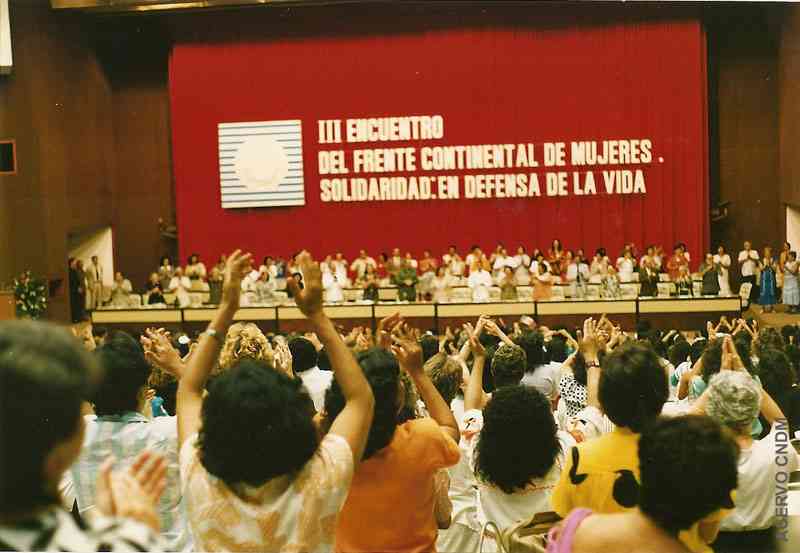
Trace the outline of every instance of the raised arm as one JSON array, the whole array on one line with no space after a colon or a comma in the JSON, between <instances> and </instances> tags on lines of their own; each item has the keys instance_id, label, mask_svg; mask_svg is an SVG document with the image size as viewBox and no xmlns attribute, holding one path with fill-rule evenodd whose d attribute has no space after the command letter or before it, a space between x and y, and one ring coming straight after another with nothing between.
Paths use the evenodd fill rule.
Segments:
<instances>
[{"instance_id":1,"label":"raised arm","mask_svg":"<svg viewBox=\"0 0 800 553\"><path fill-rule=\"evenodd\" d=\"M287 282L298 307L311 323L314 332L326 350L337 382L341 389L346 402L344 408L332 423L329 432L340 436L347 441L353 453L354 462L357 466L361 460L373 417L374 399L371 389L361 369L350 351L342 340L332 322L325 314L322 307L322 291L321 272L318 264L313 261L306 251L298 256L297 262L303 275L304 288L300 289L297 281L292 277Z\"/></svg>"},{"instance_id":2,"label":"raised arm","mask_svg":"<svg viewBox=\"0 0 800 553\"><path fill-rule=\"evenodd\" d=\"M236 250L228 258L225 270L222 299L214 316L206 331L201 334L196 351L186 365L183 376L179 382L176 398L176 408L179 444L183 444L186 439L198 432L201 422L202 399L206 381L217 359L221 345L235 314L239 307L241 288L241 282L249 267L251 254L242 254L241 250Z\"/></svg>"},{"instance_id":3,"label":"raised arm","mask_svg":"<svg viewBox=\"0 0 800 553\"><path fill-rule=\"evenodd\" d=\"M696 376L700 376L702 373L702 355L694 364L691 370L683 373L680 380L677 393L678 399L683 399L687 397L690 387L692 379Z\"/></svg>"},{"instance_id":4,"label":"raised arm","mask_svg":"<svg viewBox=\"0 0 800 553\"><path fill-rule=\"evenodd\" d=\"M787 419L779 406L765 389L762 386L761 405L760 407L761 413L770 425L774 424L775 421L779 420L783 420Z\"/></svg>"},{"instance_id":5,"label":"raised arm","mask_svg":"<svg viewBox=\"0 0 800 553\"><path fill-rule=\"evenodd\" d=\"M483 326L489 334L493 335L499 338L504 344L511 345L515 345L513 341L509 338L496 322L488 318L482 318L483 322Z\"/></svg>"},{"instance_id":6,"label":"raised arm","mask_svg":"<svg viewBox=\"0 0 800 553\"><path fill-rule=\"evenodd\" d=\"M579 350L582 354L585 360L587 367L587 405L601 409L598 395L600 374L599 359L599 353L603 346L598 337L598 324L593 319L589 318L584 322L583 329L583 336L579 346Z\"/></svg>"},{"instance_id":7,"label":"raised arm","mask_svg":"<svg viewBox=\"0 0 800 553\"><path fill-rule=\"evenodd\" d=\"M433 384L429 377L423 369L422 352L418 342L408 328L404 325L395 338L392 350L397 358L401 368L407 373L412 380L431 417L436 421L446 434L450 436L455 442L459 442L460 436L458 425L449 407Z\"/></svg>"},{"instance_id":8,"label":"raised arm","mask_svg":"<svg viewBox=\"0 0 800 553\"><path fill-rule=\"evenodd\" d=\"M486 357L486 353L484 348L480 343L477 335L473 334L469 339L471 350L473 354L473 366L470 374L465 393L464 406L465 411L473 409L478 409L482 410L488 400L488 396L483 389L483 374Z\"/></svg>"}]
</instances>

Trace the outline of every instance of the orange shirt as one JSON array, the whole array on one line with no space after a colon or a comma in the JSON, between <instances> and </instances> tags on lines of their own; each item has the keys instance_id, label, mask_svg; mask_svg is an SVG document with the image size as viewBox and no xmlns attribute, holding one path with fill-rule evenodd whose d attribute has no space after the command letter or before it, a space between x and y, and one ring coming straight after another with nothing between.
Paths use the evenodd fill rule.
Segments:
<instances>
[{"instance_id":1,"label":"orange shirt","mask_svg":"<svg viewBox=\"0 0 800 553\"><path fill-rule=\"evenodd\" d=\"M364 552L376 553L387 552L422 553L435 551L437 525L434 516L434 477L436 470L455 465L461 456L456 442L446 435L433 419L423 418L410 421L398 426L389 445L361 463L354 476L348 497L340 513L336 530L336 551L345 553Z\"/></svg>"}]
</instances>

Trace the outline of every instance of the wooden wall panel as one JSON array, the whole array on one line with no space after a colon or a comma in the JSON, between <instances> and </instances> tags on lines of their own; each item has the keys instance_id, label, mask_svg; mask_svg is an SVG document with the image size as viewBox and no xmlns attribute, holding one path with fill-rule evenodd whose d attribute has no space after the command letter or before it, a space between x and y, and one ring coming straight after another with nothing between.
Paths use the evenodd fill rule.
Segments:
<instances>
[{"instance_id":1,"label":"wooden wall panel","mask_svg":"<svg viewBox=\"0 0 800 553\"><path fill-rule=\"evenodd\" d=\"M779 144L781 199L783 203L800 207L800 135L800 5L788 5L784 14L779 55L779 111L780 139Z\"/></svg>"},{"instance_id":2,"label":"wooden wall panel","mask_svg":"<svg viewBox=\"0 0 800 553\"><path fill-rule=\"evenodd\" d=\"M712 169L710 194L712 207L717 203L730 202L728 218L711 226L713 248L722 243L732 254L739 251L744 240L750 239L758 250L767 245L777 246L782 239L784 226L779 198L778 147L778 70L777 59L779 28L776 12L765 6L707 7L706 20L708 34L709 74L710 145ZM738 279L738 270L733 270L734 281Z\"/></svg>"},{"instance_id":3,"label":"wooden wall panel","mask_svg":"<svg viewBox=\"0 0 800 553\"><path fill-rule=\"evenodd\" d=\"M38 275L63 284L52 299L49 317L66 321L69 311L66 281L67 235L72 231L111 224L111 191L113 187L113 138L110 117L110 90L90 43L85 20L79 14L51 11L48 0L11 0L10 9L15 64L12 75L0 78L0 136L17 138L19 170L16 176L0 177L3 220L0 224L4 245L0 251L0 280L8 280L28 267Z\"/></svg>"}]
</instances>

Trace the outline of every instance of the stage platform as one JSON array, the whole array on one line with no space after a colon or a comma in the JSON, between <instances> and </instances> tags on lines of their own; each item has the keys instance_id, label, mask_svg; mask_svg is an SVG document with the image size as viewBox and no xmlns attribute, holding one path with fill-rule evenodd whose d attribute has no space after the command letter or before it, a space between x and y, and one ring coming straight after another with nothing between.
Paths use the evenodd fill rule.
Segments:
<instances>
[{"instance_id":1,"label":"stage platform","mask_svg":"<svg viewBox=\"0 0 800 553\"><path fill-rule=\"evenodd\" d=\"M677 328L681 330L696 330L702 328L708 320L718 320L720 316L737 317L741 314L741 301L738 296L724 297L710 297L692 298L634 298L615 300L577 300L468 303L411 303L393 302L326 304L325 310L329 317L346 329L356 326L375 326L381 318L397 312L419 328L440 332L448 326L454 327L466 322L473 322L481 314L505 318L508 324L524 315L533 316L540 324L549 326L564 325L568 327L579 326L586 317L605 313L626 330L633 330L638 321L647 320L656 328ZM151 325L191 333L205 327L211 320L216 306L179 309L166 308L106 309L92 311L91 318L94 325L139 332ZM291 303L243 308L236 313L236 321L250 321L256 323L266 332L296 332L308 330L308 324L299 309Z\"/></svg>"}]
</instances>

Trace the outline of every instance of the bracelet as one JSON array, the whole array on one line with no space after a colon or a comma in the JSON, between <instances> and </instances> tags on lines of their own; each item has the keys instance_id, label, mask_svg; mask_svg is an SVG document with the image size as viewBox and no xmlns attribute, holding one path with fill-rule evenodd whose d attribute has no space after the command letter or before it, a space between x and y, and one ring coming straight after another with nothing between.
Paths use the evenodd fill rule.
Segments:
<instances>
[{"instance_id":1,"label":"bracelet","mask_svg":"<svg viewBox=\"0 0 800 553\"><path fill-rule=\"evenodd\" d=\"M586 365L587 368L596 367L600 368L600 363L597 361L590 361L592 362L587 362Z\"/></svg>"},{"instance_id":2,"label":"bracelet","mask_svg":"<svg viewBox=\"0 0 800 553\"><path fill-rule=\"evenodd\" d=\"M215 329L209 326L206 330L200 333L200 336L208 336L213 338L222 345L222 340Z\"/></svg>"}]
</instances>

